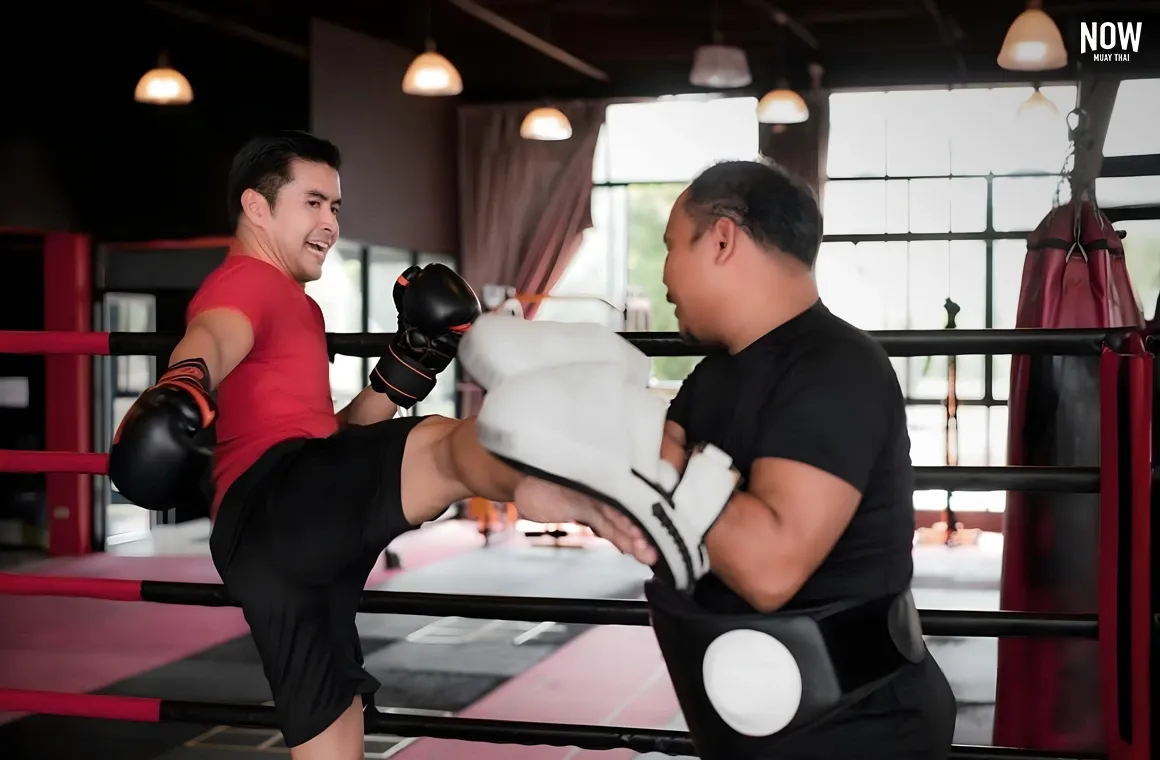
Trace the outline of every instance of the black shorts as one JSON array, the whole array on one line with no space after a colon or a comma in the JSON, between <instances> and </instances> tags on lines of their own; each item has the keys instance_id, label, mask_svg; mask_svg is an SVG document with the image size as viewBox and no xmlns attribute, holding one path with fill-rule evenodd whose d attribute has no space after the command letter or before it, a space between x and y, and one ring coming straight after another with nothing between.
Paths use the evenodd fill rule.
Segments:
<instances>
[{"instance_id":1,"label":"black shorts","mask_svg":"<svg viewBox=\"0 0 1160 760\"><path fill-rule=\"evenodd\" d=\"M228 591L242 606L271 689L286 745L297 746L320 734L348 708L356 694L369 706L380 683L364 669L360 642L355 622L360 594L381 553L394 538L412 528L403 515L400 492L402 457L409 433L424 417L411 417L346 428L325 439L296 439L273 446L227 490L220 505L210 542L214 563Z\"/></svg>"}]
</instances>

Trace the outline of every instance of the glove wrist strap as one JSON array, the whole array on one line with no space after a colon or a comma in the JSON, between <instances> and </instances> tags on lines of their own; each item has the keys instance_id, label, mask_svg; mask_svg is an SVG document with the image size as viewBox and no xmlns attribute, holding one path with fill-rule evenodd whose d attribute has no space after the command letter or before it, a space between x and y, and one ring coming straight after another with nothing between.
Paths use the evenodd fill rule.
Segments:
<instances>
[{"instance_id":1,"label":"glove wrist strap","mask_svg":"<svg viewBox=\"0 0 1160 760\"><path fill-rule=\"evenodd\" d=\"M194 358L178 362L170 366L157 382L155 388L176 388L188 393L195 403L203 428L210 426L216 417L216 408L211 391L211 380L207 365L202 358Z\"/></svg>"},{"instance_id":2,"label":"glove wrist strap","mask_svg":"<svg viewBox=\"0 0 1160 760\"><path fill-rule=\"evenodd\" d=\"M204 394L208 396L212 386L210 374L203 358L192 358L180 361L168 367L159 379L157 385L181 385L186 386L193 385Z\"/></svg>"},{"instance_id":3,"label":"glove wrist strap","mask_svg":"<svg viewBox=\"0 0 1160 760\"><path fill-rule=\"evenodd\" d=\"M381 358L370 374L369 382L373 390L386 395L401 408L410 408L427 397L434 388L436 383L435 373L423 367L420 363L404 354L392 345L388 354Z\"/></svg>"},{"instance_id":4,"label":"glove wrist strap","mask_svg":"<svg viewBox=\"0 0 1160 760\"><path fill-rule=\"evenodd\" d=\"M670 498L678 520L697 542L702 541L725 508L739 481L739 474L732 466L732 458L714 446L706 445L692 451L680 480Z\"/></svg>"}]
</instances>

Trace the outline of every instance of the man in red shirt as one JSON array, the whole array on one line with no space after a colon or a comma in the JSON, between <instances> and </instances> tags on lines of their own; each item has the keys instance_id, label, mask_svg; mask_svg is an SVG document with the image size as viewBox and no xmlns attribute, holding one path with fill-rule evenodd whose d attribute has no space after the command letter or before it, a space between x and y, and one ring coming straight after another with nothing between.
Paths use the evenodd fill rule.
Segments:
<instances>
[{"instance_id":1,"label":"man in red shirt","mask_svg":"<svg viewBox=\"0 0 1160 760\"><path fill-rule=\"evenodd\" d=\"M397 536L439 516L449 505L472 496L515 502L531 520L588 522L628 552L644 540L601 524L601 513L571 492L518 474L479 446L474 419L458 420L434 416L395 418L396 412L423 399L455 356L460 338L481 311L469 285L441 264L406 270L394 287L400 322L390 349L371 373L369 386L336 415L333 410L323 315L303 286L321 276L323 259L339 238L340 156L335 145L306 133L293 132L255 139L237 154L230 172L229 207L237 242L223 263L206 279L189 306L187 329L157 384L142 395L122 420L110 451L110 476L124 495L144 508L167 509L204 469L208 449L201 439L214 430L212 557L226 587L242 606L269 681L284 738L295 760L354 760L363 756L363 712L380 685L365 669L354 616L365 581L385 547Z\"/></svg>"}]
</instances>

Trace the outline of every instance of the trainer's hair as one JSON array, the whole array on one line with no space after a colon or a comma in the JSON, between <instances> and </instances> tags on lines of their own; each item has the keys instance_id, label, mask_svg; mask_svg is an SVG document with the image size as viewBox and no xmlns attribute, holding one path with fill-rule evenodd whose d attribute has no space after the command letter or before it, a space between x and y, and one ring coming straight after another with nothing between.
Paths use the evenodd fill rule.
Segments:
<instances>
[{"instance_id":1,"label":"trainer's hair","mask_svg":"<svg viewBox=\"0 0 1160 760\"><path fill-rule=\"evenodd\" d=\"M728 218L744 230L755 243L766 249L776 249L813 268L822 239L822 218L816 194L804 181L775 164L762 161L727 161L710 166L693 180L686 194L685 209L695 222L695 241L719 218Z\"/></svg>"},{"instance_id":2,"label":"trainer's hair","mask_svg":"<svg viewBox=\"0 0 1160 760\"><path fill-rule=\"evenodd\" d=\"M279 192L292 178L292 162L297 159L309 162L326 164L337 170L342 166L340 150L331 142L303 131L290 130L261 135L250 140L234 156L228 177L228 214L231 229L236 229L241 213L241 196L245 190L252 189L260 193L273 208Z\"/></svg>"}]
</instances>

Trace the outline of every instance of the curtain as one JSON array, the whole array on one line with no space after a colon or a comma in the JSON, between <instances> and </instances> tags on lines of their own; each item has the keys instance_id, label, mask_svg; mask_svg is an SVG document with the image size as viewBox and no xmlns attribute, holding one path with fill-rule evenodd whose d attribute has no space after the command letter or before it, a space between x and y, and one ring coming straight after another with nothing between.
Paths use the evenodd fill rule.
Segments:
<instances>
[{"instance_id":1,"label":"curtain","mask_svg":"<svg viewBox=\"0 0 1160 760\"><path fill-rule=\"evenodd\" d=\"M459 110L459 154L462 273L478 292L486 284L511 285L520 293L545 294L559 280L579 245L584 230L591 226L590 202L595 149L606 106L602 101L555 104L569 119L574 130L571 139L555 142L525 140L519 136L520 123L532 105L468 106Z\"/></svg>"}]
</instances>

